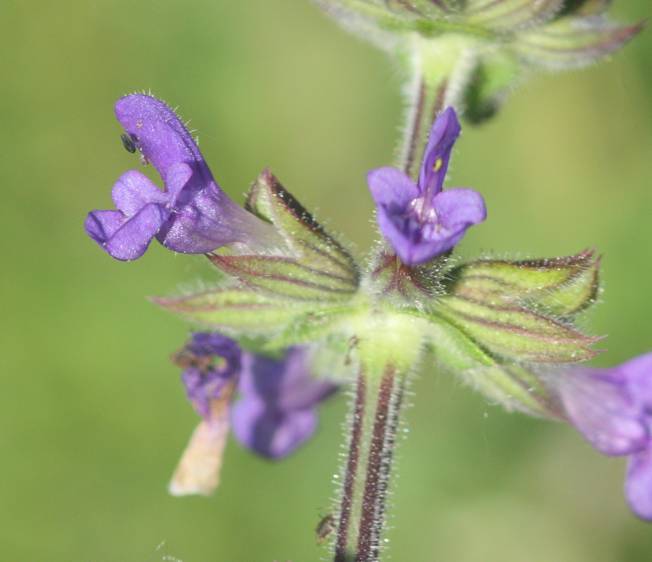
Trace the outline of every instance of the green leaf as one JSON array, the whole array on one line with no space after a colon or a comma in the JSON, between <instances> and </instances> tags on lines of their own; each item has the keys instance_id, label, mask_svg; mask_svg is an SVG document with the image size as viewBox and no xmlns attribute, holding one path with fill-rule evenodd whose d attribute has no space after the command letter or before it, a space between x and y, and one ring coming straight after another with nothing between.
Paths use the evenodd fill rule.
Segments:
<instances>
[{"instance_id":1,"label":"green leaf","mask_svg":"<svg viewBox=\"0 0 652 562\"><path fill-rule=\"evenodd\" d=\"M597 354L589 347L599 339L584 335L574 328L529 310L515 306L493 304L455 296L447 296L436 301L433 311L436 315L447 320L460 329L476 342L491 353L517 361L549 363L568 363L586 361Z\"/></svg>"},{"instance_id":2,"label":"green leaf","mask_svg":"<svg viewBox=\"0 0 652 562\"><path fill-rule=\"evenodd\" d=\"M309 269L337 279L342 279L348 288L355 290L359 283L360 276L358 266L349 252L315 220L313 216L286 190L269 170L265 170L253 185L247 199L246 208L274 225L283 237L293 253L295 261Z\"/></svg>"},{"instance_id":3,"label":"green leaf","mask_svg":"<svg viewBox=\"0 0 652 562\"><path fill-rule=\"evenodd\" d=\"M428 336L429 344L433 352L437 367L460 377L470 386L480 392L492 402L499 403L509 410L519 410L534 415L549 417L556 417L555 404L548 391L536 375L516 362L501 362L490 355L458 328L443 320L430 317L430 330Z\"/></svg>"}]
</instances>

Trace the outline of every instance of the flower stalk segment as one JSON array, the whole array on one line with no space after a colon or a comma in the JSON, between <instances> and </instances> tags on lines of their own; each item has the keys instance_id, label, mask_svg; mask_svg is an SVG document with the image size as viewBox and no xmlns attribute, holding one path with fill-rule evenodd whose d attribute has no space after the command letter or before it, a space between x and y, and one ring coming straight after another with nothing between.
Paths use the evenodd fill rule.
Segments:
<instances>
[{"instance_id":1,"label":"flower stalk segment","mask_svg":"<svg viewBox=\"0 0 652 562\"><path fill-rule=\"evenodd\" d=\"M405 100L407 108L406 123L398 167L410 177L416 180L419 173L419 166L428 142L431 127L437 116L445 107L459 107L463 100L459 97L465 88L465 83L469 78L469 64L473 57L472 47L466 42L456 37L449 38L433 45L415 36L411 43L411 47L404 57L411 81L405 92Z\"/></svg>"},{"instance_id":2,"label":"flower stalk segment","mask_svg":"<svg viewBox=\"0 0 652 562\"><path fill-rule=\"evenodd\" d=\"M337 499L338 526L333 546L335 562L377 562L385 545L384 530L394 457L404 404L404 393L409 373L419 361L422 349L421 338L421 321L412 317L386 314L378 312L357 325L357 333L361 335L354 346L359 368L348 421L349 426L347 452Z\"/></svg>"},{"instance_id":3,"label":"flower stalk segment","mask_svg":"<svg viewBox=\"0 0 652 562\"><path fill-rule=\"evenodd\" d=\"M358 376L352 412L350 416L350 437L339 501L339 517L334 549L334 562L374 562L379 560L383 544L383 535L396 438L402 409L405 383L405 375L397 371L395 367L387 365L380 376L361 370Z\"/></svg>"}]
</instances>

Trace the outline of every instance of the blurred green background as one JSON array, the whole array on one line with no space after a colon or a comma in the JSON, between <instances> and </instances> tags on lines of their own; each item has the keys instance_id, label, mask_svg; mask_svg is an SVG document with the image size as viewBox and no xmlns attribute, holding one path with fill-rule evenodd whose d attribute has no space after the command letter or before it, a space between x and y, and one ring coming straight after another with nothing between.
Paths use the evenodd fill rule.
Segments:
<instances>
[{"instance_id":1,"label":"blurred green background","mask_svg":"<svg viewBox=\"0 0 652 562\"><path fill-rule=\"evenodd\" d=\"M344 397L324 408L319 436L283 464L264 463L230 442L220 490L213 498L173 499L166 494L166 483L196 420L167 357L186 340L187 326L147 302L144 296L166 294L211 272L202 259L172 254L156 245L141 261L125 264L112 261L83 234L82 223L88 209L109 207L110 187L122 172L138 164L121 146L111 105L123 93L147 88L179 108L199 131L202 149L222 186L237 200L262 168L269 165L299 199L364 252L373 241L372 206L364 180L366 169L391 162L401 116L398 76L383 54L341 31L306 0L94 1L39 2L4 0L0 5L1 46L0 133L2 284L0 431L0 559L22 562L157 562L163 560L236 562L315 561L325 554L315 546L313 527L329 507L332 474L338 470ZM613 364L651 348L652 286L652 35L649 31L609 62L585 71L537 78L518 90L497 120L479 129L466 129L455 156L449 185L472 186L484 192L491 219L469 233L461 251L467 255L561 256L594 246L604 253L604 299L589 319L595 332L609 335L601 364ZM652 528L631 516L621 495L624 462L598 456L569 428L504 413L459 384L425 369L413 386L409 439L401 447L390 534L392 560L423 562L642 562L652 559ZM649 0L620 0L612 12L629 22L650 15Z\"/></svg>"}]
</instances>

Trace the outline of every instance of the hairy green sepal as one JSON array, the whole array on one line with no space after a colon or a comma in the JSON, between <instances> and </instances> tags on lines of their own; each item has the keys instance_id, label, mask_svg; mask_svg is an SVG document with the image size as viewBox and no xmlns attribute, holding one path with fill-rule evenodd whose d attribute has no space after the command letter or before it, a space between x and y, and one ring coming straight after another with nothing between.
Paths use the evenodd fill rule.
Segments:
<instances>
[{"instance_id":1,"label":"hairy green sepal","mask_svg":"<svg viewBox=\"0 0 652 562\"><path fill-rule=\"evenodd\" d=\"M438 0L317 0L318 4L344 26L398 56L400 61L407 61L413 69L415 59L427 58L424 52L448 52L451 43L457 44L464 52L464 57L436 56L437 61L453 62L454 69L442 70L439 65L425 65L420 79L448 86L447 103L465 110L467 119L474 124L493 116L515 83L531 68L555 70L587 66L618 50L641 31L643 24L623 25L612 22L604 13L610 4L609 0L468 0L464 1Z\"/></svg>"},{"instance_id":2,"label":"hairy green sepal","mask_svg":"<svg viewBox=\"0 0 652 562\"><path fill-rule=\"evenodd\" d=\"M410 268L400 263L392 254L383 252L363 283L352 255L331 235L266 170L255 183L247 200L247 209L275 227L287 246L281 255L246 255L214 253L207 256L227 280L220 286L199 293L155 300L158 304L201 327L223 332L237 339L247 348L273 354L292 346L318 344L324 357L339 357L341 365L360 365L371 375L385 372L387 365L407 374L430 352L437 366L454 373L496 403L538 415L557 416L556 406L538 374L542 368L584 361L596 355L592 346L598 339L584 334L573 324L576 316L595 301L599 288L599 261L590 250L565 258L514 261L482 259L451 267L446 255L427 267Z\"/></svg>"}]
</instances>

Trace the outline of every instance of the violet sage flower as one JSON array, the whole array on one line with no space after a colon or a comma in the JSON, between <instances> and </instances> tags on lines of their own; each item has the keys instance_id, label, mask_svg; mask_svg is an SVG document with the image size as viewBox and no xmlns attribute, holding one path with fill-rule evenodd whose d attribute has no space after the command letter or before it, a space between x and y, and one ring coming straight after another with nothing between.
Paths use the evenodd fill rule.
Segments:
<instances>
[{"instance_id":1,"label":"violet sage flower","mask_svg":"<svg viewBox=\"0 0 652 562\"><path fill-rule=\"evenodd\" d=\"M652 353L648 353L613 368L603 369L582 368L566 373L555 381L566 413L570 421L597 450L606 455L629 457L625 488L627 499L633 511L643 519L652 520Z\"/></svg>"},{"instance_id":2,"label":"violet sage flower","mask_svg":"<svg viewBox=\"0 0 652 562\"><path fill-rule=\"evenodd\" d=\"M377 218L380 229L403 263L410 266L422 264L452 249L461 239L469 227L485 220L486 212L484 200L478 192L470 189L453 189L442 191L452 149L461 129L455 110L449 107L439 115L433 124L425 151L417 184L403 172L395 168L385 167L373 170L368 175L368 184L377 208Z\"/></svg>"},{"instance_id":3,"label":"violet sage flower","mask_svg":"<svg viewBox=\"0 0 652 562\"><path fill-rule=\"evenodd\" d=\"M236 342L218 333L195 333L184 349L175 356L176 362L185 367L182 378L189 399L203 419L195 431L179 463L170 485L170 492L175 495L209 494L216 488L228 431L232 427L234 435L241 444L261 456L271 459L280 459L289 455L312 436L317 426L316 406L335 392L336 386L331 382L313 379L309 371L309 351L305 348L289 348L281 359L273 359L242 351ZM236 393L241 396L234 401Z\"/></svg>"},{"instance_id":4,"label":"violet sage flower","mask_svg":"<svg viewBox=\"0 0 652 562\"><path fill-rule=\"evenodd\" d=\"M113 257L119 260L132 260L141 257L154 237L171 250L184 253L206 253L226 245L241 244L250 247L268 247L280 242L272 227L237 205L224 193L214 179L194 139L179 118L167 104L151 95L135 94L122 97L115 105L115 115L127 134L122 138L130 151L139 150L145 163L152 163L162 179L166 189L161 190L141 172L133 170L124 173L113 187L112 198L117 210L97 210L90 213L85 222L85 229L88 235Z\"/></svg>"}]
</instances>

